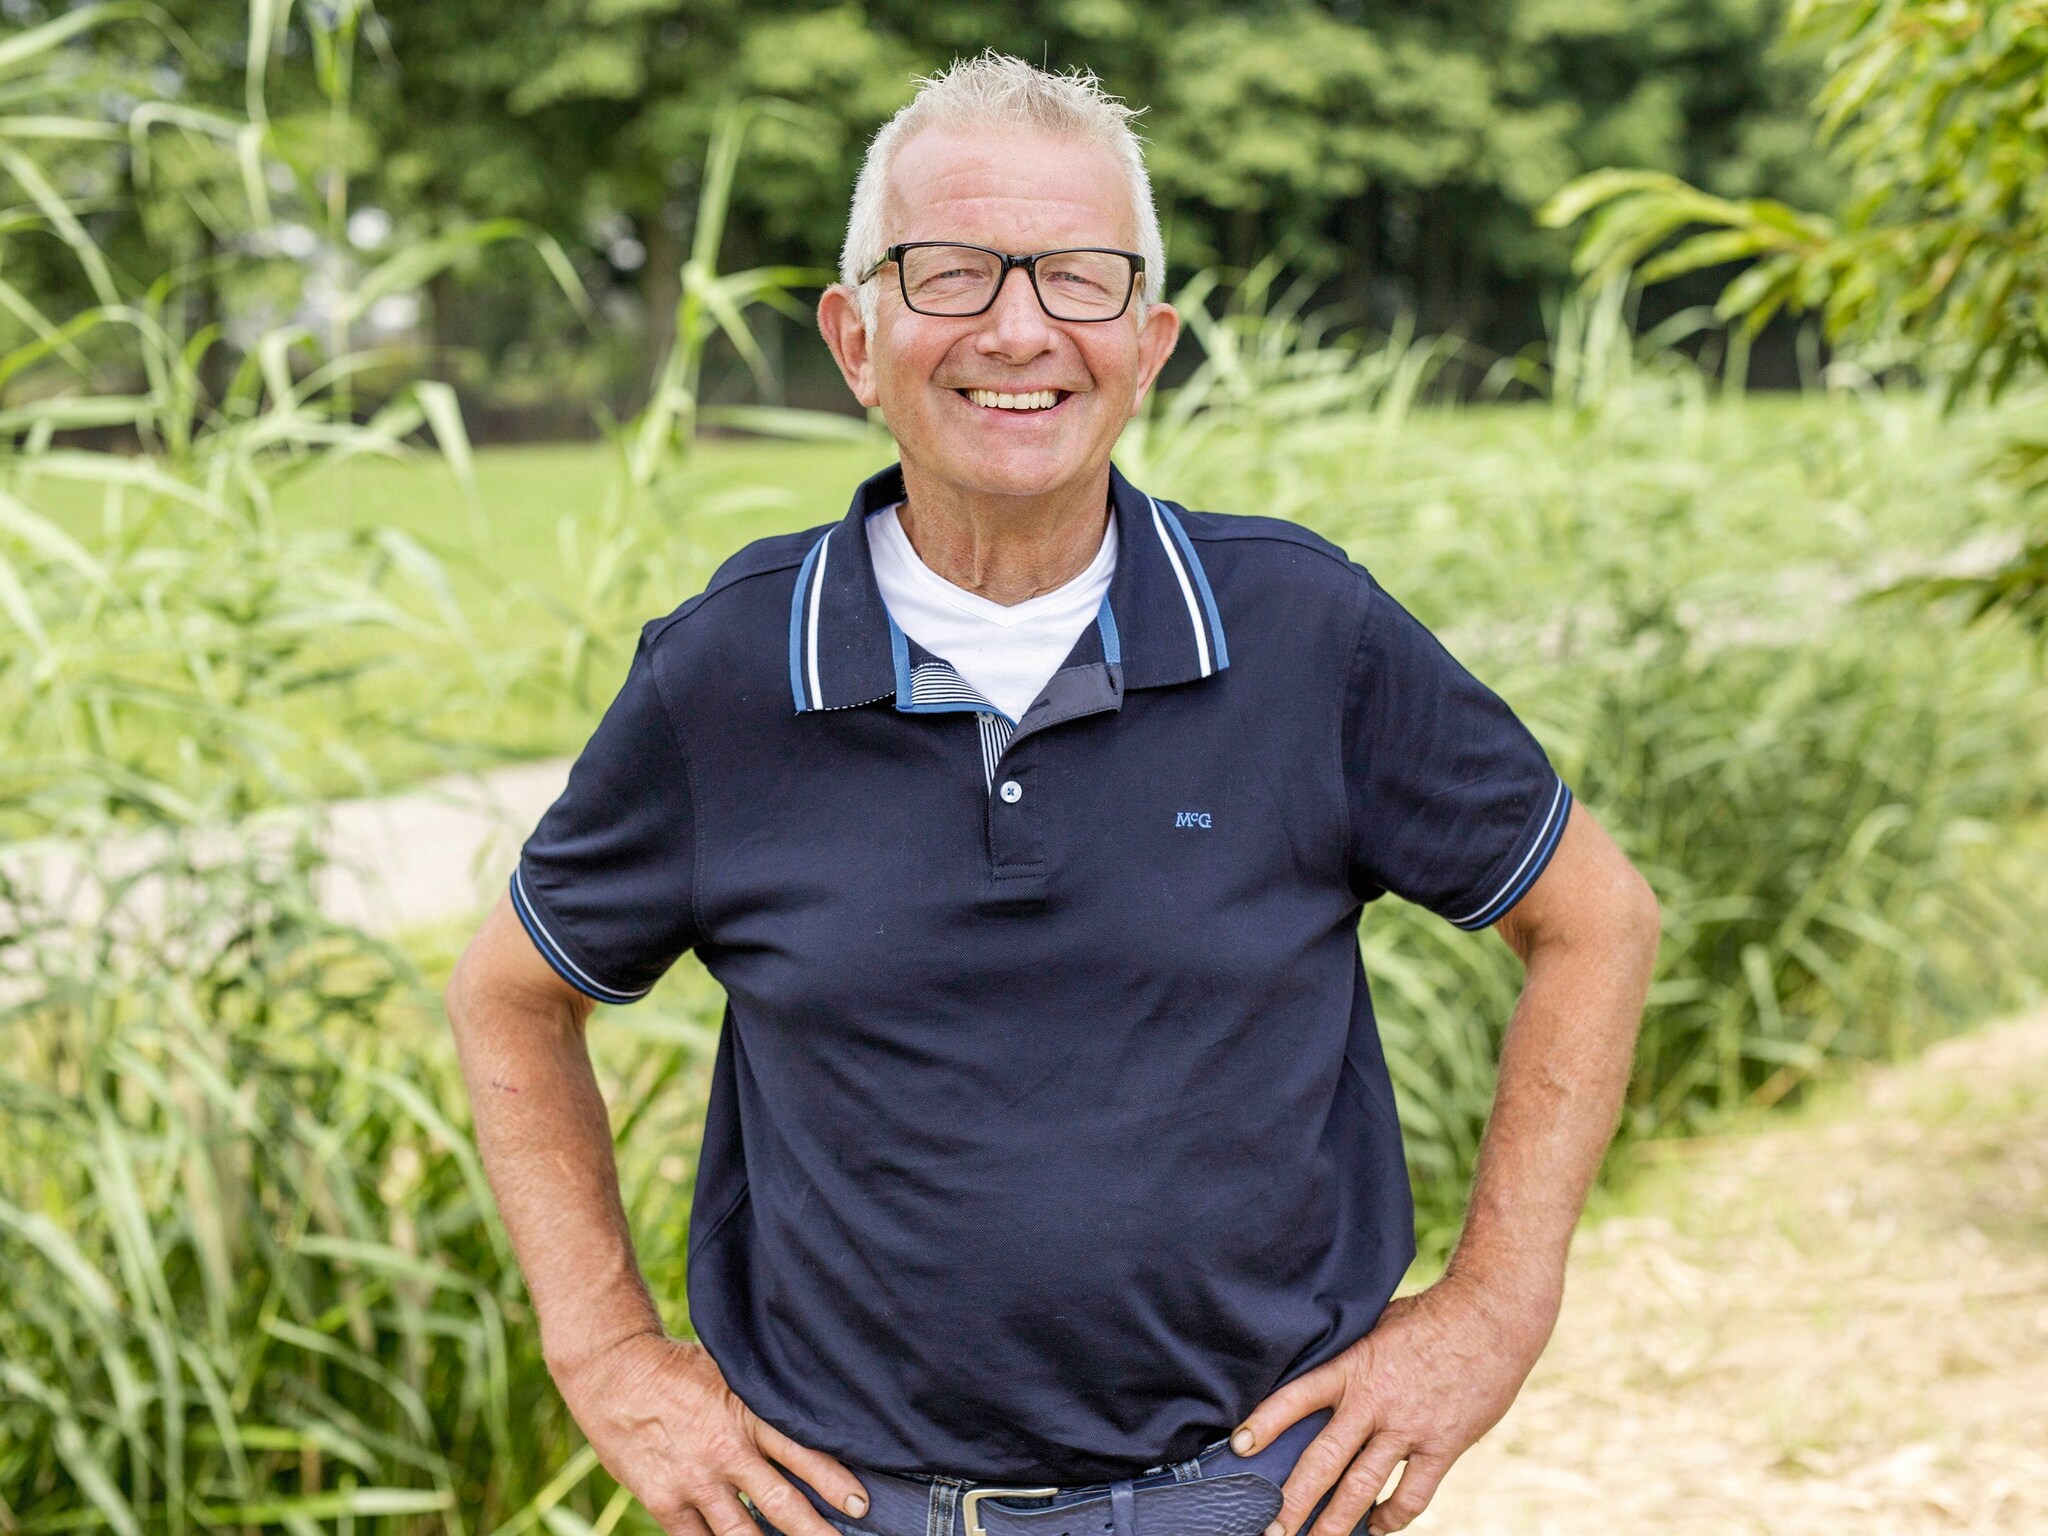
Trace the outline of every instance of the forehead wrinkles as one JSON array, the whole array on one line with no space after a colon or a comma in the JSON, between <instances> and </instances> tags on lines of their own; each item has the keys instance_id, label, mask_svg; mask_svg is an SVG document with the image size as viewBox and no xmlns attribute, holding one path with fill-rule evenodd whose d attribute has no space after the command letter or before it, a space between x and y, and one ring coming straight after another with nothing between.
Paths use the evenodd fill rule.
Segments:
<instances>
[{"instance_id":1,"label":"forehead wrinkles","mask_svg":"<svg viewBox=\"0 0 2048 1536\"><path fill-rule=\"evenodd\" d=\"M885 203L894 240L961 239L1022 250L1061 244L1134 244L1129 186L1098 145L1049 139L1028 139L1015 146L1018 155L1007 164L965 146L950 154L921 135L902 148L889 172ZM1057 176L1046 173L1055 163L1060 168Z\"/></svg>"},{"instance_id":2,"label":"forehead wrinkles","mask_svg":"<svg viewBox=\"0 0 2048 1536\"><path fill-rule=\"evenodd\" d=\"M1022 196L978 196L936 199L927 205L922 215L906 221L905 239L966 239L1016 250L1029 250L1065 244L1088 245L1119 245L1130 240L1114 220L1106 220L1101 210L1089 202Z\"/></svg>"}]
</instances>

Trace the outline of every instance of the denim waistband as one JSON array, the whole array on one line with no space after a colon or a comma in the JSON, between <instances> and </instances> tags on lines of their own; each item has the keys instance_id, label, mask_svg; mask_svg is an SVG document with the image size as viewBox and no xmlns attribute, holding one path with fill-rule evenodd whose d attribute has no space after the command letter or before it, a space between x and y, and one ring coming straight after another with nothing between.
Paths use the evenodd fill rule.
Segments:
<instances>
[{"instance_id":1,"label":"denim waistband","mask_svg":"<svg viewBox=\"0 0 2048 1536\"><path fill-rule=\"evenodd\" d=\"M962 1496L987 1482L931 1471L891 1475L849 1466L869 1493L870 1509L858 1522L830 1505L800 1480L791 1478L822 1516L845 1536L966 1536L961 1513ZM1228 1436L1211 1442L1185 1461L1161 1464L1124 1483L1099 1482L1062 1486L1052 1495L1000 1501L1013 1511L1042 1510L1103 1497L1118 1489L1136 1490L1221 1477L1238 1473L1253 1473L1278 1486L1284 1483L1300 1454L1330 1417L1329 1410L1319 1410L1300 1420L1250 1456L1240 1456L1230 1449ZM775 1531L756 1513L764 1531Z\"/></svg>"}]
</instances>

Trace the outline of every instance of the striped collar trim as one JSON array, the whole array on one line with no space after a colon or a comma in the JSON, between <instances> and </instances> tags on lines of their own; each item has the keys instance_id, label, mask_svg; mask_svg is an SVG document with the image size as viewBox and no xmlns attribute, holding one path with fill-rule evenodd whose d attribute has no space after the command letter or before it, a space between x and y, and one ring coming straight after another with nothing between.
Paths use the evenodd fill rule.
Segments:
<instances>
[{"instance_id":1,"label":"striped collar trim","mask_svg":"<svg viewBox=\"0 0 2048 1536\"><path fill-rule=\"evenodd\" d=\"M866 517L905 496L900 466L890 466L858 487L846 516L817 539L801 562L793 590L788 634L790 691L797 712L852 707L896 696L900 708L932 707L936 700L918 700L906 640L891 620L876 583L864 528ZM1172 685L1204 679L1227 668L1230 659L1221 614L1204 566L1177 507L1136 489L1112 466L1111 493L1119 540L1117 567L1096 624L1083 634L1101 647L1101 661L1120 666L1125 689ZM950 707L974 707L963 699Z\"/></svg>"},{"instance_id":2,"label":"striped collar trim","mask_svg":"<svg viewBox=\"0 0 2048 1536\"><path fill-rule=\"evenodd\" d=\"M985 789L993 789L995 769L1016 732L1017 722L1002 712L945 660L929 653L908 640L892 621L891 632L897 647L898 681L896 708L900 711L927 713L969 711L977 715Z\"/></svg>"},{"instance_id":3,"label":"striped collar trim","mask_svg":"<svg viewBox=\"0 0 2048 1536\"><path fill-rule=\"evenodd\" d=\"M961 675L950 662L929 652L901 630L890 616L888 622L895 679L895 705L899 711L926 713L969 710L992 712L1014 726L1019 722L1007 716ZM1104 664L1115 667L1121 660L1119 637L1106 595L1091 626L1085 627L1059 669Z\"/></svg>"}]
</instances>

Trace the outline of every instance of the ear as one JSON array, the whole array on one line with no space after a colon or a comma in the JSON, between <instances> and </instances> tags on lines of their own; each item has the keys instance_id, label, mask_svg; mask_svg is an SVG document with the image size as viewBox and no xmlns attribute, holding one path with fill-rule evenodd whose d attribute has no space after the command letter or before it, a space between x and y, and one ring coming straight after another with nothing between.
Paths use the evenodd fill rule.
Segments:
<instances>
[{"instance_id":1,"label":"ear","mask_svg":"<svg viewBox=\"0 0 2048 1536\"><path fill-rule=\"evenodd\" d=\"M846 284L836 283L826 289L819 300L817 318L820 331L852 393L863 406L872 409L880 405L879 392L876 386L869 334L861 316L856 292Z\"/></svg>"},{"instance_id":2,"label":"ear","mask_svg":"<svg viewBox=\"0 0 2048 1536\"><path fill-rule=\"evenodd\" d=\"M1129 414L1135 416L1142 407L1151 387L1176 345L1180 329L1180 316L1171 304L1158 302L1147 306L1140 326L1138 339L1140 367Z\"/></svg>"}]
</instances>

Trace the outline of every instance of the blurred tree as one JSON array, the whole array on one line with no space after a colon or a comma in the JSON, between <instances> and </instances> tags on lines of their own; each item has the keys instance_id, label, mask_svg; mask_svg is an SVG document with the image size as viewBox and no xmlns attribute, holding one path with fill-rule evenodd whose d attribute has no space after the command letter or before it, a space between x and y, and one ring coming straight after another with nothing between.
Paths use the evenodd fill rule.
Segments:
<instances>
[{"instance_id":1,"label":"blurred tree","mask_svg":"<svg viewBox=\"0 0 2048 1536\"><path fill-rule=\"evenodd\" d=\"M1720 187L1802 184L1783 131L1804 81L1795 62L1763 59L1771 8L1739 1L1560 4L1556 0L1493 0L1480 4L1404 6L1362 21L1360 7L1281 4L1260 11L1229 7L1166 33L1156 155L1162 187L1177 207L1183 259L1248 264L1278 236L1334 264L1343 287L1384 323L1409 310L1429 329L1455 326L1511 343L1536 332L1536 288L1563 271L1564 250L1535 227L1529 212L1582 167L1615 162L1680 170Z\"/></svg>"},{"instance_id":2,"label":"blurred tree","mask_svg":"<svg viewBox=\"0 0 2048 1536\"><path fill-rule=\"evenodd\" d=\"M1251 264L1278 246L1328 275L1330 293L1383 325L1404 313L1511 349L1541 334L1539 290L1568 272L1568 243L1533 224L1529 211L1576 172L1612 163L1665 170L1723 194L1828 201L1802 111L1811 76L1798 53L1769 53L1781 0L1416 0L1375 8L1350 0L1019 0L542 0L520 7L475 0L385 0L365 10L352 120L339 125L299 71L273 93L277 142L319 147L305 163L347 165L349 207L373 206L417 235L482 218L518 216L552 232L575 252L584 280L621 322L597 344L529 263L483 252L434 283L426 310L450 370L469 352L476 381L494 388L524 373L558 395L589 382L593 356L616 378L642 381L665 345L706 151L721 104L757 94L809 108L806 121L761 124L733 200L729 250L737 262L833 263L857 160L870 134L914 89L914 76L990 45L1059 68L1083 65L1141 106L1173 265ZM216 70L195 67L158 43L143 66L169 70L192 105L239 109L248 10L207 0L161 0ZM0 0L0 15L27 22L56 11L61 0ZM314 47L302 18L288 13L276 47L287 53Z\"/></svg>"},{"instance_id":3,"label":"blurred tree","mask_svg":"<svg viewBox=\"0 0 2048 1536\"><path fill-rule=\"evenodd\" d=\"M1830 337L1874 370L1905 361L1940 382L1950 406L1976 389L1995 397L2021 376L2038 378L2048 355L2048 0L1801 0L1788 21L1794 37L1827 44L1827 78L1815 100L1822 133L1850 189L1838 219L1770 198L1720 198L1667 173L1610 169L1578 179L1542 212L1552 226L1588 220L1574 262L1595 284L1626 272L1649 284L1738 261L1747 264L1720 292L1717 311L1752 333L1782 309L1818 311ZM2005 567L1989 575L1933 582L1934 591L1970 591L1980 611L2012 608L2048 632L2048 531L2041 531ZM2001 467L2036 495L2048 493L2048 441L2015 443Z\"/></svg>"},{"instance_id":4,"label":"blurred tree","mask_svg":"<svg viewBox=\"0 0 2048 1536\"><path fill-rule=\"evenodd\" d=\"M482 0L393 0L382 7L400 62L378 82L372 120L384 148L376 190L392 207L420 218L515 212L580 242L594 259L595 277L644 296L651 353L667 346L702 165L722 107L737 97L772 94L823 109L806 129L771 121L759 124L739 202L746 246L814 260L824 251L814 213L820 189L847 159L841 126L878 122L902 99L915 58L864 24L858 10L708 0L564 0L512 9Z\"/></svg>"},{"instance_id":5,"label":"blurred tree","mask_svg":"<svg viewBox=\"0 0 2048 1536\"><path fill-rule=\"evenodd\" d=\"M734 247L745 259L834 260L854 170L867 137L914 89L913 75L989 45L1059 67L1085 65L1141 105L1174 264L1252 263L1278 243L1328 267L1341 293L1386 322L1402 311L1516 344L1537 332L1537 285L1566 271L1565 242L1534 228L1528 212L1578 170L1615 162L1668 169L1725 192L1825 197L1801 111L1811 78L1798 55L1765 56L1778 22L1776 0L1439 0L1370 12L1354 2L1192 0L1172 7L1121 0L867 0L559 0L513 9L476 0L387 0L382 9L397 62L375 89L379 196L427 216L519 214L584 243L657 317L668 314L703 154L719 102L751 93L777 96L815 109L815 126L764 125L734 200Z\"/></svg>"}]
</instances>

